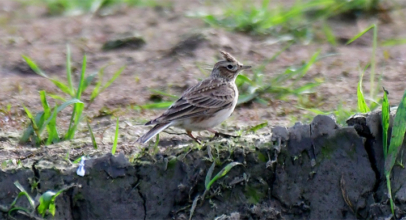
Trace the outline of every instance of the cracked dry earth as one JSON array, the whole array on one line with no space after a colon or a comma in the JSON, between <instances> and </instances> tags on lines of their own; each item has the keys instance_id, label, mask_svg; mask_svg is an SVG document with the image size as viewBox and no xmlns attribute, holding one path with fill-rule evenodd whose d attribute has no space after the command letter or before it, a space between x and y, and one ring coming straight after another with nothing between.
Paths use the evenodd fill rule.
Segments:
<instances>
[{"instance_id":1,"label":"cracked dry earth","mask_svg":"<svg viewBox=\"0 0 406 220\"><path fill-rule=\"evenodd\" d=\"M157 100L171 101L170 97L154 96L151 88L177 95L209 74L196 67L210 68L219 59L218 49L230 51L242 63L254 66L268 59L287 45L286 41L275 44L276 36L253 36L209 27L198 19L185 16L187 12L215 10L215 6L196 1L174 0L169 8L124 8L112 16L102 17L87 15L71 17L47 17L43 8L36 6L24 6L16 1L2 0L0 18L0 109L4 110L9 103L12 111L0 111L0 219L7 219L7 207L19 193L13 182L18 180L34 197L48 190L57 190L72 184L79 184L60 195L56 201L56 219L188 219L194 198L204 193L206 175L212 163L211 154L216 160L215 174L231 161L241 162L244 166L236 166L223 178L214 183L205 200L198 203L192 219L384 219L391 216L384 178L379 113L357 116L350 119L347 126L338 126L330 117L318 116L307 124L298 123L288 128L295 119L305 119L306 111L298 107L300 100L297 96L281 101L269 94L270 104L249 103L238 107L233 114L219 129L227 134L243 131L240 138L210 140L204 137L205 146L197 146L178 130L174 129L162 134L158 153L151 147L145 149L132 143L148 129L140 125L163 110L140 110L134 107ZM85 124L81 125L75 139L48 146L36 147L30 144L19 144L18 140L28 122L22 107L26 106L33 112L42 111L38 91L43 90L50 94L63 95L50 82L34 74L22 60L21 55L28 55L36 61L43 71L53 77L65 79L65 49L67 42L71 46L75 79L80 69L82 54L87 55L89 73L96 72L104 65L113 64L106 69L106 78L111 77L115 70L126 64L125 72L84 112L91 120L99 148L94 150ZM292 67L297 67L319 50L322 55L337 54L318 61L303 79L303 83L310 82L316 77L325 81L314 93L302 97L317 108L332 112L340 105L347 107L356 106L356 89L359 75L358 66L363 66L369 61L371 53L371 34L350 45L340 44L332 48L317 30L312 44L296 43L265 67L265 80ZM390 93L391 104L397 104L405 89L405 45L378 47L377 54L377 73L383 73L382 84ZM383 23L375 18L359 17L353 20L328 20L339 42L344 42L374 22L380 22L378 36L381 41L406 36L405 9L389 12L393 22ZM406 203L405 170L396 165L393 171L392 186L396 207L395 218L400 219L406 215ZM104 42L129 32L137 32L145 41L145 45L106 51L102 49ZM115 127L115 121L112 115L120 117L120 136L116 156L110 154ZM77 165L70 162L83 155L90 156L85 165L86 175L82 177L76 175ZM58 125L63 133L69 121L69 109L59 114ZM258 130L255 134L244 132L247 128L267 121L269 126ZM32 218L16 211L12 216L18 219ZM369 93L370 83L364 80L364 93ZM27 201L20 199L17 205L28 207ZM89 99L90 91L84 93L85 102ZM49 99L51 107L56 103L53 99ZM208 137L209 133L201 132L201 136ZM364 77L369 78L369 68Z\"/></svg>"}]
</instances>

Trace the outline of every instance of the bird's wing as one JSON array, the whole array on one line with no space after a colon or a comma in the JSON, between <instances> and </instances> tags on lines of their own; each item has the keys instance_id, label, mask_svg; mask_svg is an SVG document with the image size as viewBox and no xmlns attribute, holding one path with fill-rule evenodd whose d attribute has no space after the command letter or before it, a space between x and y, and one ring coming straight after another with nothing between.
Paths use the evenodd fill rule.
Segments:
<instances>
[{"instance_id":1,"label":"bird's wing","mask_svg":"<svg viewBox=\"0 0 406 220\"><path fill-rule=\"evenodd\" d=\"M159 117L147 123L147 125L152 124L163 123L181 119L205 115L206 116L210 116L218 111L223 109L232 105L236 95L234 88L231 84L220 79L207 79L202 81L197 85L186 90L180 99L179 99L167 110Z\"/></svg>"}]
</instances>

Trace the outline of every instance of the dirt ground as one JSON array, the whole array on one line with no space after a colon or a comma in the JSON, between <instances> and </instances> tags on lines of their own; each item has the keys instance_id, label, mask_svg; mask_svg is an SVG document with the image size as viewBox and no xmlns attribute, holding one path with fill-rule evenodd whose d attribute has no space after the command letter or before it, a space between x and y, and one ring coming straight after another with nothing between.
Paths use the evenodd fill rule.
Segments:
<instances>
[{"instance_id":1,"label":"dirt ground","mask_svg":"<svg viewBox=\"0 0 406 220\"><path fill-rule=\"evenodd\" d=\"M217 10L215 4L205 1L172 0L170 7L146 8L123 8L112 16L103 17L91 15L68 17L62 16L50 17L45 15L45 9L37 6L29 6L10 0L0 0L0 109L5 109L11 104L11 113L0 112L0 165L5 161L23 159L36 154L47 154L62 158L68 153L71 161L85 154L95 158L110 152L115 128L115 119L110 113L120 117L120 136L117 151L130 158L140 151L132 142L149 129L143 123L162 112L162 110L138 110L133 107L151 102L151 88L177 95L209 74L209 70L203 73L197 66L210 69L214 63L220 59L219 50L228 51L244 64L255 66L268 59L286 46L286 42L272 43L278 36L254 36L247 34L231 32L207 26L201 19L185 16L189 12ZM325 80L311 96L317 108L324 111L335 111L341 104L344 109L355 109L357 105L356 91L360 73L359 66L365 66L372 57L372 33L367 34L349 46L343 43L376 21L379 25L378 36L379 42L406 37L406 10L401 8L388 13L392 22L385 22L378 18L362 16L349 20L335 19L328 21L339 43L336 47L330 46L319 32L315 32L315 39L310 44L296 43L265 67L266 79L283 72L289 67L295 67L308 60L319 49L322 55L336 54L315 63L301 83L307 83L315 77ZM87 54L88 73L94 73L107 64L112 64L106 70L106 78L110 78L116 70L125 65L124 73L105 91L96 100L85 113L92 121L99 149L94 151L85 124L81 126L75 140L39 149L31 145L18 144L18 140L29 121L24 112L23 105L33 112L42 111L38 92L44 89L48 93L63 95L51 82L35 74L22 59L22 54L33 58L41 69L52 77L65 79L66 44L70 44L76 80L80 72L82 55ZM299 121L308 120L309 112L298 107L298 97L289 97L285 100L277 100L269 93L271 102L267 105L256 103L238 106L232 116L220 127L222 131L231 133L268 121L268 127L257 135L269 135L272 126L290 126ZM405 72L406 66L406 45L379 46L376 53L377 64L376 71L381 79L381 83L390 93L389 100L392 105L398 104L406 88ZM107 51L101 49L106 41L128 32L136 32L147 42L139 48L125 48ZM165 147L192 143L186 135L178 135L182 130L174 129L161 135L161 145ZM309 204L290 204L286 201L278 208L301 207L284 218L298 217L311 218L310 214L300 215ZM69 121L69 110L61 112L58 122L62 128L66 128ZM369 94L370 85L369 80L370 68L365 72L364 93ZM183 43L190 35L203 36L188 44ZM269 215L276 219L282 216L279 211L274 213L271 209ZM131 180L130 186L135 187L139 180ZM200 132L200 136L209 137L210 133ZM364 213L352 215L352 217L365 217ZM90 92L86 92L83 99L88 99ZM271 197L284 201L277 194ZM66 219L79 219L73 215ZM194 152L193 157L203 156ZM256 143L254 138L248 143ZM49 99L52 106L55 101ZM219 213L210 213L213 217ZM247 71L248 77L253 72ZM168 97L161 97L166 102Z\"/></svg>"}]
</instances>

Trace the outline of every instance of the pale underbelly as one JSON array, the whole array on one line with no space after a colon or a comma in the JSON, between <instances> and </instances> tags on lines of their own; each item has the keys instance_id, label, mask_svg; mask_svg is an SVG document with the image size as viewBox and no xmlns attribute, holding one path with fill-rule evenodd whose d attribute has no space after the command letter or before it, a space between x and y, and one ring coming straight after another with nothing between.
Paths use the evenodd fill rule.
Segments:
<instances>
[{"instance_id":1,"label":"pale underbelly","mask_svg":"<svg viewBox=\"0 0 406 220\"><path fill-rule=\"evenodd\" d=\"M234 105L233 108L225 109L218 112L213 117L209 117L203 120L199 121L197 121L192 118L183 120L174 124L174 126L182 128L186 130L193 131L206 130L214 127L220 124L224 121L230 116L234 109Z\"/></svg>"}]
</instances>

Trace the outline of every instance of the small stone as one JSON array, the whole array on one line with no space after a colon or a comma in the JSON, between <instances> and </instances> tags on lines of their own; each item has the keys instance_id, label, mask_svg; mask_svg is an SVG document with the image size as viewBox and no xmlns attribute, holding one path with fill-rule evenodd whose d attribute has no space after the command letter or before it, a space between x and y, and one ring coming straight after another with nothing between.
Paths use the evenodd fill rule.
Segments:
<instances>
[{"instance_id":1,"label":"small stone","mask_svg":"<svg viewBox=\"0 0 406 220\"><path fill-rule=\"evenodd\" d=\"M145 45L147 43L146 42L143 37L139 34L135 32L128 32L120 34L118 36L113 39L109 40L103 45L102 49L106 51L111 50L127 48L132 49L138 49Z\"/></svg>"}]
</instances>

